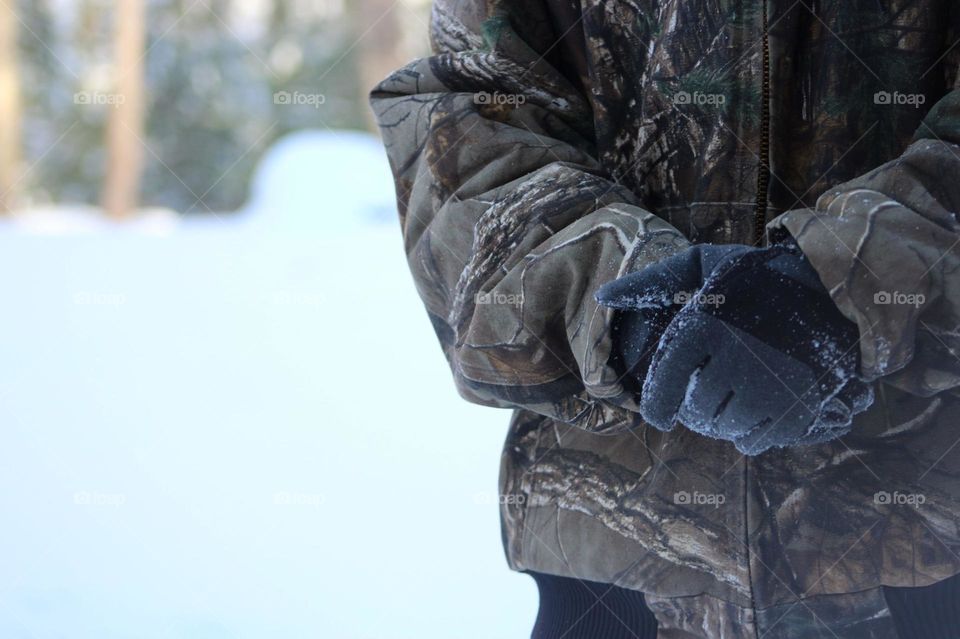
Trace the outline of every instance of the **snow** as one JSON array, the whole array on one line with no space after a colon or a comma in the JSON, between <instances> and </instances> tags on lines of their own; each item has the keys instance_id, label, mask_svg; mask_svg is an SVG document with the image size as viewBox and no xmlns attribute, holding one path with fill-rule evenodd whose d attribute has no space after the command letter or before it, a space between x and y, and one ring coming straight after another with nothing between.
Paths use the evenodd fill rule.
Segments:
<instances>
[{"instance_id":1,"label":"snow","mask_svg":"<svg viewBox=\"0 0 960 639\"><path fill-rule=\"evenodd\" d=\"M0 223L0 276L5 299L0 344L0 505L4 513L0 545L0 638L179 638L470 639L526 636L536 613L535 590L529 577L508 572L503 558L496 501L498 464L508 413L469 405L459 398L407 271L396 224L381 215L394 204L384 159L376 141L353 134L306 133L285 141L266 159L243 213L181 219L150 211L125 224L108 224L76 206Z\"/></svg>"},{"instance_id":2,"label":"snow","mask_svg":"<svg viewBox=\"0 0 960 639\"><path fill-rule=\"evenodd\" d=\"M138 211L134 217L119 224L109 221L99 208L91 206L78 206L66 207L46 206L16 212L8 219L0 219L2 232L24 235L67 235L111 233L117 231L156 235L169 235L179 226L179 216L173 211L157 208Z\"/></svg>"},{"instance_id":3,"label":"snow","mask_svg":"<svg viewBox=\"0 0 960 639\"><path fill-rule=\"evenodd\" d=\"M354 132L306 131L279 141L263 160L253 179L248 212L256 212L251 221L273 230L290 228L294 230L319 229L334 231L360 228L366 224L393 222L396 218L394 187L381 142L370 135ZM322 180L318 183L318 170L325 172Z\"/></svg>"}]
</instances>

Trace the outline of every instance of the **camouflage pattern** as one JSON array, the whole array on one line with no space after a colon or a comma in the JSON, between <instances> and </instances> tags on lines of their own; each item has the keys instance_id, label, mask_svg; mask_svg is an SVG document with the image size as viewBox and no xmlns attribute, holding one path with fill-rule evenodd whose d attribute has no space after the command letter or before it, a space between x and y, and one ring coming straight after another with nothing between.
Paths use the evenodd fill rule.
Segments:
<instances>
[{"instance_id":1,"label":"camouflage pattern","mask_svg":"<svg viewBox=\"0 0 960 639\"><path fill-rule=\"evenodd\" d=\"M923 586L960 573L960 359L960 219L960 89L960 6L951 0L436 0L432 20L433 55L399 70L374 90L372 100L395 176L404 240L411 270L462 396L477 403L516 409L501 462L503 540L510 567L610 583L643 591L659 619L661 637L896 638L881 586ZM815 447L777 450L747 459L731 445L679 429L663 434L640 421L635 400L610 364L610 313L592 300L599 285L697 243L762 243L765 224L771 237L794 235L842 311L860 326L863 372L878 382L878 401L843 439Z\"/></svg>"}]
</instances>

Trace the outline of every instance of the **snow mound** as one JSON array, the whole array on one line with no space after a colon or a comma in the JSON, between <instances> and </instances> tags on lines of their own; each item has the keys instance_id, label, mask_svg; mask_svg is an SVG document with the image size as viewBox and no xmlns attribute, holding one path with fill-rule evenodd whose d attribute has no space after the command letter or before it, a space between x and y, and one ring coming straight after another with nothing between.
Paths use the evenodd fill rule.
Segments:
<instances>
[{"instance_id":1,"label":"snow mound","mask_svg":"<svg viewBox=\"0 0 960 639\"><path fill-rule=\"evenodd\" d=\"M379 138L362 132L300 131L281 139L265 155L253 177L250 200L244 210L252 219L273 229L290 227L329 230L347 229L396 220L395 191L389 166Z\"/></svg>"}]
</instances>

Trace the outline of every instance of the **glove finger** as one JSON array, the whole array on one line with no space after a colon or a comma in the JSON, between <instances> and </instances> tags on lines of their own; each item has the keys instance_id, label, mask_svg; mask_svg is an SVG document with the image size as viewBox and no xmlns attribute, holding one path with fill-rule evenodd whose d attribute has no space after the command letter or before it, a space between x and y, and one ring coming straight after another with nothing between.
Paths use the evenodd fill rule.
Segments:
<instances>
[{"instance_id":1,"label":"glove finger","mask_svg":"<svg viewBox=\"0 0 960 639\"><path fill-rule=\"evenodd\" d=\"M869 407L873 401L873 391L872 387L854 378L834 397L822 402L815 422L810 426L805 434L791 442L779 445L806 446L824 443L837 439L849 433L852 428L854 416Z\"/></svg>"},{"instance_id":2,"label":"glove finger","mask_svg":"<svg viewBox=\"0 0 960 639\"><path fill-rule=\"evenodd\" d=\"M767 417L756 423L755 427L738 439L737 446L744 454L755 455L770 449L802 445L813 430L817 421L819 397L815 394L806 394L797 399L795 395L785 399L779 412L770 410Z\"/></svg>"},{"instance_id":3,"label":"glove finger","mask_svg":"<svg viewBox=\"0 0 960 639\"><path fill-rule=\"evenodd\" d=\"M807 446L825 443L839 438L851 432L854 416L867 409L874 401L873 387L858 379L851 379L836 396L823 402L817 418L804 435L786 443L777 443L777 437L771 437L768 443L773 442L773 446ZM753 441L744 441L744 448L757 447L759 442ZM772 446L763 446L764 450Z\"/></svg>"},{"instance_id":4,"label":"glove finger","mask_svg":"<svg viewBox=\"0 0 960 639\"><path fill-rule=\"evenodd\" d=\"M764 344L721 325L717 319L709 318L718 325L710 359L700 372L697 388L686 396L679 415L680 421L689 428L705 435L733 442L754 430L758 424L766 424L765 433L775 444L788 433L813 420L813 415L796 397L802 390L802 385L811 381L810 372L788 360L779 362L782 357Z\"/></svg>"},{"instance_id":5,"label":"glove finger","mask_svg":"<svg viewBox=\"0 0 960 639\"><path fill-rule=\"evenodd\" d=\"M824 402L819 417L801 444L806 445L827 442L849 433L852 428L854 417L869 408L874 400L873 387L855 378L851 378L835 396Z\"/></svg>"},{"instance_id":6,"label":"glove finger","mask_svg":"<svg viewBox=\"0 0 960 639\"><path fill-rule=\"evenodd\" d=\"M845 402L838 398L834 397L824 402L813 428L810 430L818 430L831 429L835 427L841 427L847 424L851 423L853 415L850 408Z\"/></svg>"},{"instance_id":7,"label":"glove finger","mask_svg":"<svg viewBox=\"0 0 960 639\"><path fill-rule=\"evenodd\" d=\"M786 436L782 433L770 428L768 423L759 423L756 428L746 435L736 440L735 445L740 452L748 456L755 456L775 448L798 447L821 443L839 437L847 431L830 429L813 431L807 434Z\"/></svg>"},{"instance_id":8,"label":"glove finger","mask_svg":"<svg viewBox=\"0 0 960 639\"><path fill-rule=\"evenodd\" d=\"M814 412L808 407L809 398L803 397L801 402L793 393L772 390L780 382L773 378L765 387L771 389L771 395L745 394L737 396L742 402L734 402L728 412L727 417L737 422L737 430L745 431L733 440L739 451L747 455L757 455L770 449L795 445L805 436L810 426L815 420ZM748 429L743 427L749 423Z\"/></svg>"},{"instance_id":9,"label":"glove finger","mask_svg":"<svg viewBox=\"0 0 960 639\"><path fill-rule=\"evenodd\" d=\"M869 409L875 401L875 397L873 385L867 383L855 377L851 377L837 394L837 398L845 404L849 409L852 416L859 414Z\"/></svg>"},{"instance_id":10,"label":"glove finger","mask_svg":"<svg viewBox=\"0 0 960 639\"><path fill-rule=\"evenodd\" d=\"M699 372L708 359L705 342L699 339L694 325L703 318L695 313L681 311L667 328L659 344L644 381L641 397L640 412L646 422L663 431L670 431L676 422L678 413L688 392L696 385Z\"/></svg>"},{"instance_id":11,"label":"glove finger","mask_svg":"<svg viewBox=\"0 0 960 639\"><path fill-rule=\"evenodd\" d=\"M780 448L801 445L815 420L814 412L807 406L808 398L798 401L792 397L782 403L788 407L778 415L773 411L769 411L767 416L754 423L750 429L734 441L738 450L748 456L757 455L773 448ZM748 415L752 415L760 411L743 411Z\"/></svg>"},{"instance_id":12,"label":"glove finger","mask_svg":"<svg viewBox=\"0 0 960 639\"><path fill-rule=\"evenodd\" d=\"M819 444L834 440L846 434L851 430L853 416L848 405L837 398L832 398L825 403L821 414L805 436L798 441L795 445L802 446Z\"/></svg>"},{"instance_id":13,"label":"glove finger","mask_svg":"<svg viewBox=\"0 0 960 639\"><path fill-rule=\"evenodd\" d=\"M696 373L696 378L688 387L677 415L677 420L689 429L707 437L732 441L737 434L738 424L732 423L727 412L737 401L737 393L723 373L721 366L714 365L715 355L711 354L710 358L704 362Z\"/></svg>"},{"instance_id":14,"label":"glove finger","mask_svg":"<svg viewBox=\"0 0 960 639\"><path fill-rule=\"evenodd\" d=\"M713 438L732 440L736 434L736 423L730 421L728 413L729 409L737 403L737 392L745 390L738 382L740 376L730 368L737 360L743 360L739 353L733 353L730 347L730 340L721 339L727 332L720 322L709 316L700 314L698 323L706 329L705 335L713 335L719 339L711 340L710 357L701 363L696 375L695 383L688 385L677 415L678 420L691 430Z\"/></svg>"},{"instance_id":15,"label":"glove finger","mask_svg":"<svg viewBox=\"0 0 960 639\"><path fill-rule=\"evenodd\" d=\"M767 428L770 424L765 420L756 424L745 435L734 440L734 444L738 451L747 456L756 456L778 446L777 442L773 440L770 430Z\"/></svg>"}]
</instances>

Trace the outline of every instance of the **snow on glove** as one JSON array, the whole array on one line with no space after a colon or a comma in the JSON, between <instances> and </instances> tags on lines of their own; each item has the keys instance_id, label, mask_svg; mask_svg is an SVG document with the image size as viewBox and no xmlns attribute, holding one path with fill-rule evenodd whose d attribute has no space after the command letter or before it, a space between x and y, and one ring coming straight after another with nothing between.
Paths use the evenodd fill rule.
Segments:
<instances>
[{"instance_id":1,"label":"snow on glove","mask_svg":"<svg viewBox=\"0 0 960 639\"><path fill-rule=\"evenodd\" d=\"M614 345L614 367L627 373L626 381L639 392L661 336L673 318L703 285L706 278L721 261L740 255L753 249L740 245L720 245L700 244L633 273L628 274L601 287L596 295L597 301L604 306L619 310L613 318L612 333Z\"/></svg>"},{"instance_id":2,"label":"snow on glove","mask_svg":"<svg viewBox=\"0 0 960 639\"><path fill-rule=\"evenodd\" d=\"M856 376L858 329L838 311L812 267L795 247L777 246L765 249L750 249L720 261L703 287L675 317L662 336L643 385L640 411L645 420L659 429L670 430L677 420L697 433L734 442L739 451L753 456L773 447L819 443L839 437L850 431L854 415L866 410L873 402L873 390Z\"/></svg>"}]
</instances>

